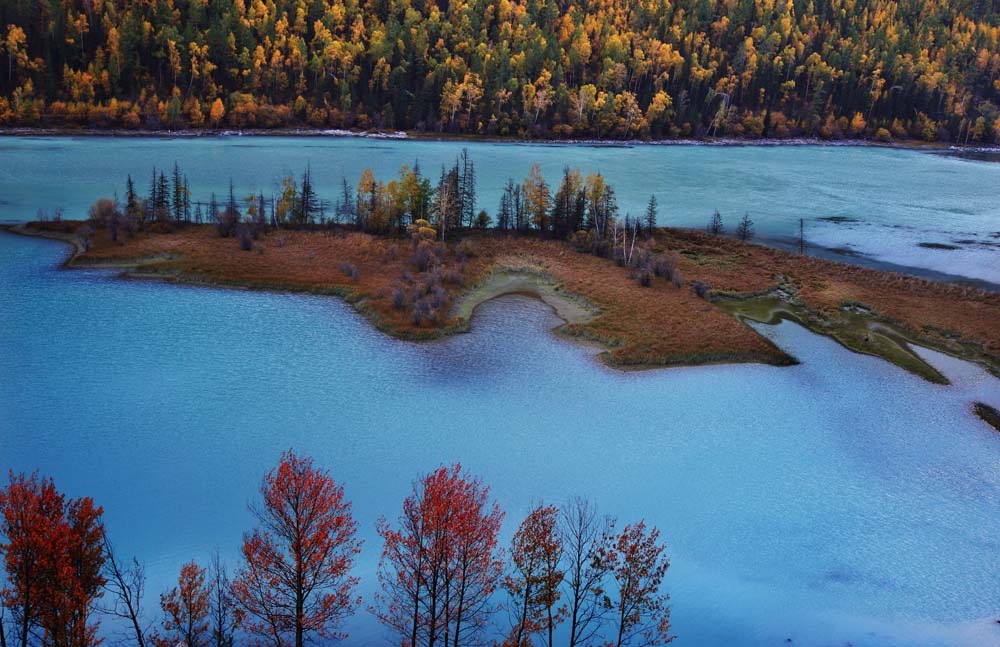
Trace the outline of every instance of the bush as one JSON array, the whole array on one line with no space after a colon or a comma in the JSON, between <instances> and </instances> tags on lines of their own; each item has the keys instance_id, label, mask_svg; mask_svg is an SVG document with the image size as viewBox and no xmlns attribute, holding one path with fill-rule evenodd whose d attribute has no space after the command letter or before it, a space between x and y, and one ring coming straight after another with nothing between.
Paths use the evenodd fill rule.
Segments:
<instances>
[{"instance_id":1,"label":"bush","mask_svg":"<svg viewBox=\"0 0 1000 647\"><path fill-rule=\"evenodd\" d=\"M412 320L414 324L419 326L422 322L426 321L432 323L437 320L437 312L425 296L414 302L412 314Z\"/></svg>"},{"instance_id":2,"label":"bush","mask_svg":"<svg viewBox=\"0 0 1000 647\"><path fill-rule=\"evenodd\" d=\"M244 251L251 251L253 246L253 241L254 237L250 226L245 223L240 223L236 232L239 242L240 249Z\"/></svg>"},{"instance_id":3,"label":"bush","mask_svg":"<svg viewBox=\"0 0 1000 647\"><path fill-rule=\"evenodd\" d=\"M360 275L359 271L353 263L347 262L343 262L340 266L341 272L355 282L359 280Z\"/></svg>"},{"instance_id":4,"label":"bush","mask_svg":"<svg viewBox=\"0 0 1000 647\"><path fill-rule=\"evenodd\" d=\"M653 258L652 265L653 273L657 276L676 283L676 277L679 277L680 272L679 268L680 262L680 257L678 253L674 252L666 252Z\"/></svg>"},{"instance_id":5,"label":"bush","mask_svg":"<svg viewBox=\"0 0 1000 647\"><path fill-rule=\"evenodd\" d=\"M469 239L462 239L457 245L455 251L461 257L474 257L476 254L476 245L474 241Z\"/></svg>"},{"instance_id":6,"label":"bush","mask_svg":"<svg viewBox=\"0 0 1000 647\"><path fill-rule=\"evenodd\" d=\"M108 198L100 198L93 203L89 209L89 219L95 227L107 227L121 215L115 202Z\"/></svg>"},{"instance_id":7,"label":"bush","mask_svg":"<svg viewBox=\"0 0 1000 647\"><path fill-rule=\"evenodd\" d=\"M76 233L82 244L84 251L88 251L90 248L92 236L96 233L94 228L89 223L77 228Z\"/></svg>"},{"instance_id":8,"label":"bush","mask_svg":"<svg viewBox=\"0 0 1000 647\"><path fill-rule=\"evenodd\" d=\"M589 232L580 230L570 235L569 240L577 252L587 252L591 251L593 246L591 234Z\"/></svg>"},{"instance_id":9,"label":"bush","mask_svg":"<svg viewBox=\"0 0 1000 647\"><path fill-rule=\"evenodd\" d=\"M697 296L702 299L706 299L706 301L710 291L709 286L700 281L695 281L692 285L692 292Z\"/></svg>"},{"instance_id":10,"label":"bush","mask_svg":"<svg viewBox=\"0 0 1000 647\"><path fill-rule=\"evenodd\" d=\"M434 252L434 247L426 241L421 241L415 247L410 259L411 264L420 272L425 272L437 261Z\"/></svg>"},{"instance_id":11,"label":"bush","mask_svg":"<svg viewBox=\"0 0 1000 647\"><path fill-rule=\"evenodd\" d=\"M393 307L398 310L404 310L408 304L408 300L406 292L402 286L395 286L392 291L392 299Z\"/></svg>"},{"instance_id":12,"label":"bush","mask_svg":"<svg viewBox=\"0 0 1000 647\"><path fill-rule=\"evenodd\" d=\"M439 285L434 285L431 290L428 297L433 308L440 309L447 303L447 295L444 289Z\"/></svg>"}]
</instances>

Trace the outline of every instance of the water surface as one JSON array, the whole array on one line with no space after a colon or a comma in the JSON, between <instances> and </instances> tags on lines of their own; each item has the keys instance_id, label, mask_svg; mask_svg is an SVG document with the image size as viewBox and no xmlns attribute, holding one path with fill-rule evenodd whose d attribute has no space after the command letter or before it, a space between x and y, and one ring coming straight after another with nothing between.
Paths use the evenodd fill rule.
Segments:
<instances>
[{"instance_id":1,"label":"water surface","mask_svg":"<svg viewBox=\"0 0 1000 647\"><path fill-rule=\"evenodd\" d=\"M382 182L394 178L402 164L418 162L432 180L467 146L477 171L479 207L495 214L506 178L523 179L536 161L554 188L565 165L604 174L615 187L623 214L641 215L651 194L659 199L661 225L703 227L717 208L731 232L745 212L756 222L759 239L795 247L802 218L808 242L819 250L836 250L833 257L849 262L869 262L938 277L974 279L1000 285L1000 204L995 195L1000 182L1000 164L909 150L850 146L712 146L674 145L600 146L382 140L348 137L223 137L200 138L0 137L0 221L34 219L38 209L64 208L66 217L82 218L96 197L124 195L125 176L132 173L140 192L148 192L153 165L169 171L177 161L189 177L195 199L207 201L214 190L220 197L228 195L229 178L234 180L237 198L256 192L277 193L283 176L299 176L308 162L319 195L332 203L340 194L343 177L354 187L365 167L371 167Z\"/></svg>"},{"instance_id":2,"label":"water surface","mask_svg":"<svg viewBox=\"0 0 1000 647\"><path fill-rule=\"evenodd\" d=\"M205 563L214 547L233 561L260 477L287 447L311 454L345 484L366 543L357 569L366 597L372 592L379 545L373 528L378 515L395 516L415 474L458 460L484 479L507 512L504 543L534 501L562 502L579 493L623 520L643 519L662 528L673 563L667 578L679 646L777 645L781 644L878 646L987 645L1000 642L1000 436L969 411L974 399L1000 406L1000 383L973 366L926 350L926 357L956 383L948 388L927 383L879 359L858 355L789 323L759 329L803 362L796 367L719 366L624 373L601 367L592 350L567 343L547 332L558 321L542 303L522 297L503 297L478 309L471 333L428 345L400 342L378 333L345 304L329 298L210 289L115 279L111 272L60 270L66 248L54 242L0 235L0 469L41 470L73 495L92 495L103 507L118 548L147 562L151 600L174 580L181 564L193 557ZM365 611L352 619L350 645L378 644L388 638Z\"/></svg>"}]
</instances>

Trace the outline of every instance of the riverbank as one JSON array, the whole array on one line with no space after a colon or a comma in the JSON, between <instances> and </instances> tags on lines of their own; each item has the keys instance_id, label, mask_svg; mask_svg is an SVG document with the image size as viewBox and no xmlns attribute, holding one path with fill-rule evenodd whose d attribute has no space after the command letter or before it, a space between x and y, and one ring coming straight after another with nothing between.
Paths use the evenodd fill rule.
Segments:
<instances>
[{"instance_id":1,"label":"riverbank","mask_svg":"<svg viewBox=\"0 0 1000 647\"><path fill-rule=\"evenodd\" d=\"M651 243L654 251L678 251L684 286L679 288L659 278L645 288L624 269L605 259L577 252L565 243L535 238L473 234L433 249L435 260L423 266L410 241L350 232L273 231L244 252L233 238L219 238L210 226L188 226L172 233L144 234L117 244L102 230L85 247L74 230L79 222L7 227L14 233L46 236L75 245L67 268L120 268L124 279L153 279L197 285L321 294L343 298L380 330L401 339L428 340L468 330L477 305L506 293L532 294L550 305L564 322L556 331L575 340L601 345L600 360L615 368L648 368L728 362L756 362L785 366L796 361L744 323L789 318L856 351L878 356L936 383L947 380L909 348L913 342L976 362L1000 376L1000 294L857 267L686 230L660 229ZM708 287L707 299L700 298L689 287L696 281Z\"/></svg>"},{"instance_id":2,"label":"riverbank","mask_svg":"<svg viewBox=\"0 0 1000 647\"><path fill-rule=\"evenodd\" d=\"M995 429L1000 433L1000 411L984 403L976 402L973 407L975 412L982 420ZM998 620L998 624L1000 624L1000 620Z\"/></svg>"},{"instance_id":3,"label":"riverbank","mask_svg":"<svg viewBox=\"0 0 1000 647\"><path fill-rule=\"evenodd\" d=\"M730 138L626 139L524 138L474 134L419 131L387 131L303 128L255 129L140 129L77 127L0 127L0 136L25 137L80 137L161 138L264 137L301 137L305 138L350 137L373 139L468 143L492 143L602 147L661 146L765 147L794 146L868 147L936 152L965 151L972 153L1000 154L1000 145L964 144L956 142L928 142L923 140L825 139L814 137L770 138Z\"/></svg>"}]
</instances>

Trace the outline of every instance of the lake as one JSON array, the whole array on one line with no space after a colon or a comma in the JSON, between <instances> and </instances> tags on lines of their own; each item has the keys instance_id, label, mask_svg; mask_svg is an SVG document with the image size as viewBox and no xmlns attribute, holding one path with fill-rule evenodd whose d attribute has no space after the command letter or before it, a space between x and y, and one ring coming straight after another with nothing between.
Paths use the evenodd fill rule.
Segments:
<instances>
[{"instance_id":1,"label":"lake","mask_svg":"<svg viewBox=\"0 0 1000 647\"><path fill-rule=\"evenodd\" d=\"M148 192L153 165L168 172L176 161L189 177L194 199L207 201L214 190L223 199L232 177L238 197L262 191L269 196L287 175L300 176L308 162L319 195L332 203L339 195L343 177L355 186L364 167L371 167L381 181L393 179L402 165L417 162L435 181L443 164L451 164L465 146L477 168L478 207L495 214L506 178L524 179L533 163L539 163L554 192L564 166L578 167L584 174L601 171L616 188L622 214L642 215L651 193L659 199L661 225L703 227L717 208L731 232L745 212L756 222L759 240L796 248L801 218L811 251L844 261L885 267L938 278L961 278L1000 286L1000 164L977 159L900 149L850 146L721 146L665 145L603 146L448 142L340 137L224 137L187 138L123 137L0 137L0 222L35 219L37 210L63 208L67 218L83 218L94 199L124 194L126 174L133 174L140 192Z\"/></svg>"},{"instance_id":2,"label":"lake","mask_svg":"<svg viewBox=\"0 0 1000 647\"><path fill-rule=\"evenodd\" d=\"M181 563L194 558L205 564L215 546L232 565L260 478L289 446L312 456L346 486L365 543L357 568L367 600L374 589L379 543L373 527L380 514L394 519L415 475L456 460L484 479L508 515L502 532L505 544L534 501L561 502L582 494L624 522L642 518L662 529L672 563L667 579L678 646L744 645L979 646L1000 643L1000 435L970 413L973 400L1000 406L1000 382L974 366L927 350L920 352L954 382L947 387L927 383L879 359L858 355L788 322L758 329L802 362L791 368L744 364L622 373L599 365L593 349L571 344L548 332L558 321L542 303L524 297L504 296L478 309L470 333L431 344L388 339L337 299L204 288L121 280L106 270L69 271L59 268L68 248L58 243L0 233L0 469L40 470L73 496L90 495L105 508L106 523L120 552L146 561L150 603L175 580ZM363 609L349 622L350 645L388 644L388 637ZM65 181L13 199L56 202L84 192L67 168ZM148 142L53 140L56 148L120 147L123 156ZM49 153L52 174L68 163L61 154ZM926 165L970 164L917 155ZM184 142L223 151L234 143ZM818 157L869 153L817 150ZM92 177L96 165L81 162L80 174ZM263 169L265 162L250 156L247 168ZM969 166L971 173L992 173L994 167ZM879 150L890 159L914 154Z\"/></svg>"}]
</instances>

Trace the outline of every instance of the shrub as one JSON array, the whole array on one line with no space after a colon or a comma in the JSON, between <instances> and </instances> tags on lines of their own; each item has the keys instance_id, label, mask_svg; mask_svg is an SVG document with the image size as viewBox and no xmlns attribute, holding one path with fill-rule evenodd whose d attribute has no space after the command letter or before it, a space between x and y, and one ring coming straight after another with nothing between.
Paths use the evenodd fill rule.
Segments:
<instances>
[{"instance_id":1,"label":"shrub","mask_svg":"<svg viewBox=\"0 0 1000 647\"><path fill-rule=\"evenodd\" d=\"M477 251L475 241L468 239L462 239L457 245L455 251L461 257L474 257Z\"/></svg>"},{"instance_id":2,"label":"shrub","mask_svg":"<svg viewBox=\"0 0 1000 647\"><path fill-rule=\"evenodd\" d=\"M434 246L426 241L420 241L416 246L411 256L410 262L418 271L423 272L427 271L436 261L434 250Z\"/></svg>"},{"instance_id":3,"label":"shrub","mask_svg":"<svg viewBox=\"0 0 1000 647\"><path fill-rule=\"evenodd\" d=\"M359 278L360 274L358 270L355 265L349 262L343 262L340 266L340 270L344 275L349 277L352 281L357 282Z\"/></svg>"},{"instance_id":4,"label":"shrub","mask_svg":"<svg viewBox=\"0 0 1000 647\"><path fill-rule=\"evenodd\" d=\"M675 252L666 252L652 259L652 269L654 274L669 281L674 280L675 284L680 273L679 267L680 263L680 255Z\"/></svg>"},{"instance_id":5,"label":"shrub","mask_svg":"<svg viewBox=\"0 0 1000 647\"><path fill-rule=\"evenodd\" d=\"M240 249L244 251L249 251L252 249L254 236L251 227L246 223L240 223L236 231L239 242Z\"/></svg>"},{"instance_id":6,"label":"shrub","mask_svg":"<svg viewBox=\"0 0 1000 647\"><path fill-rule=\"evenodd\" d=\"M702 299L707 299L710 290L709 286L700 281L695 281L692 285L692 292L697 296Z\"/></svg>"},{"instance_id":7,"label":"shrub","mask_svg":"<svg viewBox=\"0 0 1000 647\"><path fill-rule=\"evenodd\" d=\"M432 323L437 320L437 313L426 297L422 297L414 302L412 314L412 320L414 324L419 326L422 322L426 321Z\"/></svg>"},{"instance_id":8,"label":"shrub","mask_svg":"<svg viewBox=\"0 0 1000 647\"><path fill-rule=\"evenodd\" d=\"M84 251L88 251L90 248L92 236L96 233L94 228L90 224L85 224L76 230L76 233L82 244Z\"/></svg>"},{"instance_id":9,"label":"shrub","mask_svg":"<svg viewBox=\"0 0 1000 647\"><path fill-rule=\"evenodd\" d=\"M100 198L93 203L89 209L89 221L96 227L107 227L121 215L115 201L108 198Z\"/></svg>"},{"instance_id":10,"label":"shrub","mask_svg":"<svg viewBox=\"0 0 1000 647\"><path fill-rule=\"evenodd\" d=\"M398 310L402 310L406 308L408 301L407 295L405 290L402 286L396 285L392 291L392 299L393 307Z\"/></svg>"},{"instance_id":11,"label":"shrub","mask_svg":"<svg viewBox=\"0 0 1000 647\"><path fill-rule=\"evenodd\" d=\"M446 291L439 285L434 285L431 290L428 297L433 308L440 309L446 304L447 298Z\"/></svg>"},{"instance_id":12,"label":"shrub","mask_svg":"<svg viewBox=\"0 0 1000 647\"><path fill-rule=\"evenodd\" d=\"M592 250L593 245L590 232L580 230L570 235L569 240L577 252L588 252Z\"/></svg>"},{"instance_id":13,"label":"shrub","mask_svg":"<svg viewBox=\"0 0 1000 647\"><path fill-rule=\"evenodd\" d=\"M454 269L448 269L443 276L443 280L447 283L460 286L464 284L464 278L461 272Z\"/></svg>"}]
</instances>

